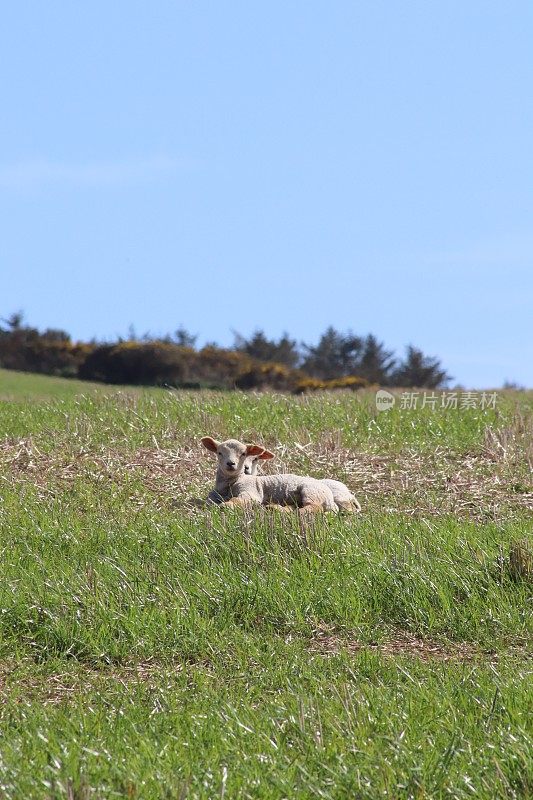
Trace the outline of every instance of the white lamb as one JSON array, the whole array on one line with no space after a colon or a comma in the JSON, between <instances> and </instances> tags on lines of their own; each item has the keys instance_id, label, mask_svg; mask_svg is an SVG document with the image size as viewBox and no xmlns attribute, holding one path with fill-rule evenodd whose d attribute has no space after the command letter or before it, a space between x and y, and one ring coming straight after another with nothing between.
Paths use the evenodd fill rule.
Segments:
<instances>
[{"instance_id":1,"label":"white lamb","mask_svg":"<svg viewBox=\"0 0 533 800\"><path fill-rule=\"evenodd\" d=\"M323 482L313 478L290 474L268 475L264 476L260 475L245 474L244 467L247 458L254 457L259 460L273 458L273 454L258 445L252 444L246 445L236 440L230 440L220 443L209 437L205 437L200 441L209 450L217 454L218 459L215 489L209 496L209 500L227 505L243 505L252 504L290 506L296 506L303 512L338 511L331 488Z\"/></svg>"},{"instance_id":2,"label":"white lamb","mask_svg":"<svg viewBox=\"0 0 533 800\"><path fill-rule=\"evenodd\" d=\"M252 504L290 506L296 506L303 512L338 511L330 488L313 478L289 474L267 476L249 475L244 474L244 462L249 455L270 458L274 456L263 448L253 444L246 445L236 440L230 440L220 443L209 437L204 437L201 441L206 448L218 456L215 490L216 497L221 498L224 505L247 505Z\"/></svg>"},{"instance_id":3,"label":"white lamb","mask_svg":"<svg viewBox=\"0 0 533 800\"><path fill-rule=\"evenodd\" d=\"M327 485L331 490L336 504L340 510L358 513L361 511L361 505L355 496L343 482L332 479L321 479L321 482ZM269 451L265 451L269 455L253 455L246 458L244 464L244 474L257 475L258 473L259 461L264 458L273 458L274 456Z\"/></svg>"}]
</instances>

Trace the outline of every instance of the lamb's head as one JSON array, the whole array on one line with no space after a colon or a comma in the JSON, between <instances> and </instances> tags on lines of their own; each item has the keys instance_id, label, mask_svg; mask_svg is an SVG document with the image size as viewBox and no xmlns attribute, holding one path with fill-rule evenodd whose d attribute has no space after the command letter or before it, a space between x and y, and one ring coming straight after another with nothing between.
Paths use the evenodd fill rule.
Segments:
<instances>
[{"instance_id":1,"label":"lamb's head","mask_svg":"<svg viewBox=\"0 0 533 800\"><path fill-rule=\"evenodd\" d=\"M272 458L273 454L258 445L252 444L244 444L237 440L232 439L222 442L218 442L210 437L202 437L201 442L208 450L217 454L218 462L218 470L226 477L231 478L236 477L244 472L245 462L250 458Z\"/></svg>"},{"instance_id":2,"label":"lamb's head","mask_svg":"<svg viewBox=\"0 0 533 800\"><path fill-rule=\"evenodd\" d=\"M248 456L245 460L244 465L243 474L256 475L258 471L259 461L272 459L276 456L268 450L264 450L261 454Z\"/></svg>"}]
</instances>

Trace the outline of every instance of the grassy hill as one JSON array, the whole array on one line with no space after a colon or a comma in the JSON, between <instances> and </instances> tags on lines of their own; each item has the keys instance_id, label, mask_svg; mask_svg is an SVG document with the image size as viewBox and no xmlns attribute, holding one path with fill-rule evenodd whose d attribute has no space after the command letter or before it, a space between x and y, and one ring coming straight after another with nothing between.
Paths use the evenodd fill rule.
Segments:
<instances>
[{"instance_id":1,"label":"grassy hill","mask_svg":"<svg viewBox=\"0 0 533 800\"><path fill-rule=\"evenodd\" d=\"M0 400L4 401L23 400L32 401L56 398L65 398L96 391L102 391L102 385L73 379L59 378L44 375L0 369Z\"/></svg>"},{"instance_id":2,"label":"grassy hill","mask_svg":"<svg viewBox=\"0 0 533 800\"><path fill-rule=\"evenodd\" d=\"M0 648L0 796L11 798L521 798L533 795L531 636L531 579L533 393L501 393L496 409L400 409L376 413L373 393L322 394L310 397L204 392L126 391L0 371L0 403ZM259 441L277 453L271 469L337 477L354 489L364 508L361 516L321 516L307 520L270 510L243 513L204 508L200 503L213 483L214 463L197 442L202 434Z\"/></svg>"}]
</instances>

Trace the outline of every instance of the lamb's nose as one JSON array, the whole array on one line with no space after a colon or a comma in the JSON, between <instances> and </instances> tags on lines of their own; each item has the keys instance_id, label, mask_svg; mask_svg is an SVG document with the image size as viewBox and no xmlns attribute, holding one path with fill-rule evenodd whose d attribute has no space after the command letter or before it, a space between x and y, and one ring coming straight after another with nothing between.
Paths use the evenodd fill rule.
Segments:
<instances>
[{"instance_id":1,"label":"lamb's nose","mask_svg":"<svg viewBox=\"0 0 533 800\"><path fill-rule=\"evenodd\" d=\"M236 464L236 462L234 461L227 461L227 466L230 468L234 468Z\"/></svg>"}]
</instances>

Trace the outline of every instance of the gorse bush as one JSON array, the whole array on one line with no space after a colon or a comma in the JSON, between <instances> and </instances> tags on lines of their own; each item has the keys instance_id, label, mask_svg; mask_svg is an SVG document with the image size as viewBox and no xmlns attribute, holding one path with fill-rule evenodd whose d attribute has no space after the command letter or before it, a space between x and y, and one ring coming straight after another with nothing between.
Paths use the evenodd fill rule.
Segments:
<instances>
[{"instance_id":1,"label":"gorse bush","mask_svg":"<svg viewBox=\"0 0 533 800\"><path fill-rule=\"evenodd\" d=\"M275 363L258 363L256 362L247 370L239 375L236 381L236 387L240 389L265 388L270 388L281 391L296 390L302 379L303 374L296 370L289 368L283 364Z\"/></svg>"},{"instance_id":2,"label":"gorse bush","mask_svg":"<svg viewBox=\"0 0 533 800\"><path fill-rule=\"evenodd\" d=\"M202 385L220 388L235 388L238 378L252 367L255 362L250 358L237 352L223 349L213 346L209 346L195 352L191 360L191 369L196 376L196 380Z\"/></svg>"},{"instance_id":3,"label":"gorse bush","mask_svg":"<svg viewBox=\"0 0 533 800\"><path fill-rule=\"evenodd\" d=\"M306 377L299 381L294 390L297 395L309 391L342 389L349 389L354 390L367 387L370 385L369 381L357 376L347 376L345 377L324 381L313 378Z\"/></svg>"},{"instance_id":4,"label":"gorse bush","mask_svg":"<svg viewBox=\"0 0 533 800\"><path fill-rule=\"evenodd\" d=\"M330 326L313 347L304 343L300 346L285 333L278 341L269 339L262 331L256 331L248 340L237 334L233 349L225 349L212 344L196 349L196 337L180 326L172 337L154 338L147 335L138 340L132 329L129 339L110 343L73 343L68 333L53 328L43 331L23 325L22 314L12 314L0 329L0 367L116 384L149 385L170 385L178 387L232 389L268 389L298 392L340 388L355 389L373 384L389 386L414 386L436 388L445 384L450 379L437 358L427 357L419 349L409 346L405 360L399 362L373 334L363 337L342 333Z\"/></svg>"},{"instance_id":5,"label":"gorse bush","mask_svg":"<svg viewBox=\"0 0 533 800\"><path fill-rule=\"evenodd\" d=\"M108 383L154 385L167 383L177 385L185 383L189 376L188 362L195 352L191 349L164 342L143 343L126 341L113 345L103 345L95 348L80 366L78 374L80 378Z\"/></svg>"}]
</instances>

